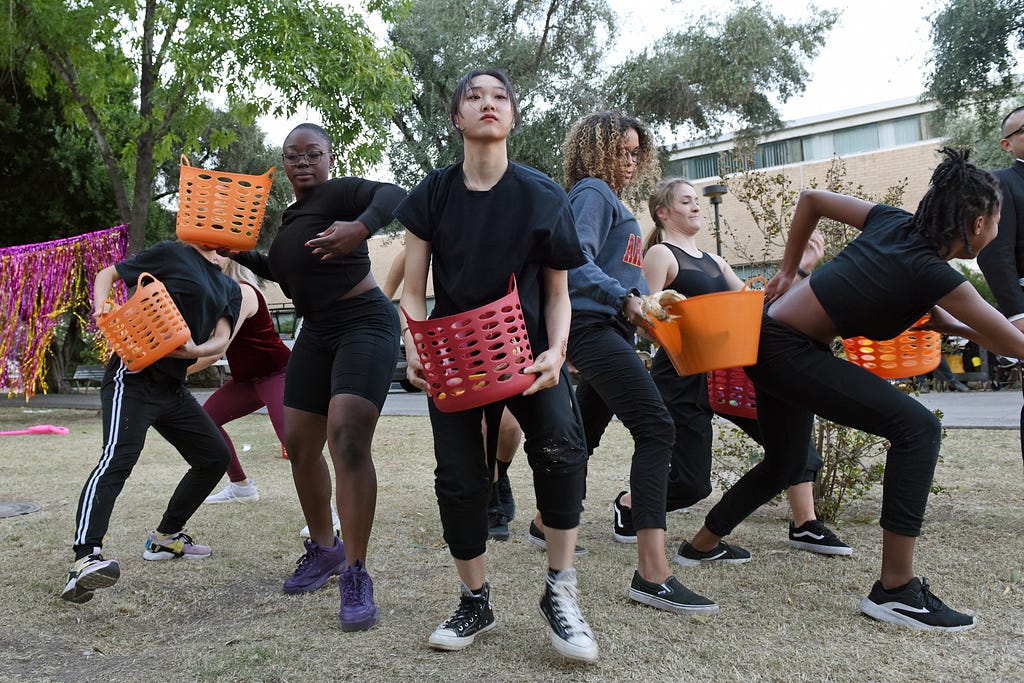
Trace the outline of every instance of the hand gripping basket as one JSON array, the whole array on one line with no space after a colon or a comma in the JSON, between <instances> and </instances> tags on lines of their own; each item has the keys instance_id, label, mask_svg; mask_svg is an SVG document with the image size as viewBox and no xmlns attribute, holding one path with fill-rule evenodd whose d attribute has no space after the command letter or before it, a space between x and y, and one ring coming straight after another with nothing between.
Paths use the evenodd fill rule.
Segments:
<instances>
[{"instance_id":1,"label":"hand gripping basket","mask_svg":"<svg viewBox=\"0 0 1024 683\"><path fill-rule=\"evenodd\" d=\"M456 412L485 405L520 394L532 384L535 378L533 374L523 374L522 370L534 364L514 275L510 278L508 294L495 302L460 314L421 321L406 317L435 407L442 412Z\"/></svg>"},{"instance_id":2,"label":"hand gripping basket","mask_svg":"<svg viewBox=\"0 0 1024 683\"><path fill-rule=\"evenodd\" d=\"M751 365L756 363L765 291L749 289L752 283L758 281L763 285L766 281L764 277L758 276L747 281L742 290L709 294L692 297L664 307L669 319L648 321L645 325L668 355L679 375L691 375L718 369L725 369Z\"/></svg>"},{"instance_id":3,"label":"hand gripping basket","mask_svg":"<svg viewBox=\"0 0 1024 683\"><path fill-rule=\"evenodd\" d=\"M149 273L143 273L139 276L136 290L124 305L102 314L97 318L97 325L112 348L130 371L138 371L150 365L191 339L191 332L164 286Z\"/></svg>"},{"instance_id":4,"label":"hand gripping basket","mask_svg":"<svg viewBox=\"0 0 1024 683\"><path fill-rule=\"evenodd\" d=\"M720 414L752 419L757 419L756 399L755 390L753 384L742 368L730 368L710 371L707 378L709 402L713 411Z\"/></svg>"},{"instance_id":5,"label":"hand gripping basket","mask_svg":"<svg viewBox=\"0 0 1024 683\"><path fill-rule=\"evenodd\" d=\"M861 337L843 339L843 346L848 359L867 370L885 379L897 379L916 376L930 372L938 366L941 360L941 334L933 331L909 329L891 340L877 341ZM915 327L928 321L929 316L925 315L911 327Z\"/></svg>"},{"instance_id":6,"label":"hand gripping basket","mask_svg":"<svg viewBox=\"0 0 1024 683\"><path fill-rule=\"evenodd\" d=\"M238 174L192 167L187 157L181 155L179 190L179 206L176 225L176 234L181 240L211 248L225 247L233 250L248 251L256 246L276 167L272 167L263 175Z\"/></svg>"}]
</instances>

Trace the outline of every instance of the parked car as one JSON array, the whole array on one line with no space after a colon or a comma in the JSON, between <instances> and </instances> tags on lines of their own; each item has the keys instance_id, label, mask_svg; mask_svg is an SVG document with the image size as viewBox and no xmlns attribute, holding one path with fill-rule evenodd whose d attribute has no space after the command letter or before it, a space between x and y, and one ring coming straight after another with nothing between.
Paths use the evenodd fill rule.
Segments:
<instances>
[{"instance_id":1,"label":"parked car","mask_svg":"<svg viewBox=\"0 0 1024 683\"><path fill-rule=\"evenodd\" d=\"M392 382L397 383L407 392L416 392L421 391L411 383L407 378L407 364L404 339L400 339L400 347L399 356L393 371Z\"/></svg>"}]
</instances>

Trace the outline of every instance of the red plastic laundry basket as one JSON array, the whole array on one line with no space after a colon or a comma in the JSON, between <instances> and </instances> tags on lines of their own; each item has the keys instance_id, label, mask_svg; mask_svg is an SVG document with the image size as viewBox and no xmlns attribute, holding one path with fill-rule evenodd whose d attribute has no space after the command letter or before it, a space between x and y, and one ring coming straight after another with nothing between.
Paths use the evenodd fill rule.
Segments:
<instances>
[{"instance_id":1,"label":"red plastic laundry basket","mask_svg":"<svg viewBox=\"0 0 1024 683\"><path fill-rule=\"evenodd\" d=\"M941 334L935 331L915 330L909 329L891 340L877 341L861 337L843 339L844 350L849 360L885 379L897 379L916 376L930 372L938 366L941 360ZM911 327L917 326L927 322L929 316L925 315Z\"/></svg>"},{"instance_id":2,"label":"red plastic laundry basket","mask_svg":"<svg viewBox=\"0 0 1024 683\"><path fill-rule=\"evenodd\" d=\"M721 414L753 419L757 417L755 390L753 384L742 368L732 368L709 371L707 379L709 400L714 412Z\"/></svg>"},{"instance_id":3,"label":"red plastic laundry basket","mask_svg":"<svg viewBox=\"0 0 1024 683\"><path fill-rule=\"evenodd\" d=\"M428 392L436 407L443 412L455 412L481 406L520 394L532 384L536 377L521 372L534 363L515 281L514 275L510 278L508 294L495 302L460 314L417 322L405 314L428 385Z\"/></svg>"}]
</instances>

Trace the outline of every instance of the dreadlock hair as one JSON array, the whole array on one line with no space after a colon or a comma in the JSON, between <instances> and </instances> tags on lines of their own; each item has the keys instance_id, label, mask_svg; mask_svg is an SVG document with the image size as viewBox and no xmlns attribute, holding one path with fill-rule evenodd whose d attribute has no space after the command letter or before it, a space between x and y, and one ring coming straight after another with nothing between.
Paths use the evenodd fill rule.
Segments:
<instances>
[{"instance_id":1,"label":"dreadlock hair","mask_svg":"<svg viewBox=\"0 0 1024 683\"><path fill-rule=\"evenodd\" d=\"M643 246L643 254L646 255L650 248L662 242L663 238L664 227L657 213L658 209L665 207L672 201L677 187L683 185L694 187L691 181L683 178L675 177L662 180L651 193L648 199L648 209L655 226L649 234Z\"/></svg>"},{"instance_id":2,"label":"dreadlock hair","mask_svg":"<svg viewBox=\"0 0 1024 683\"><path fill-rule=\"evenodd\" d=\"M970 244L969 229L980 216L989 216L998 210L1000 202L998 182L993 175L968 162L969 148L955 149L947 146L938 151L945 157L935 169L930 180L930 186L909 222L908 228L923 235L942 257L950 253L956 240L960 240L965 246L969 255L974 255Z\"/></svg>"},{"instance_id":3,"label":"dreadlock hair","mask_svg":"<svg viewBox=\"0 0 1024 683\"><path fill-rule=\"evenodd\" d=\"M615 110L590 114L576 122L567 135L562 148L564 160L563 185L566 191L582 179L592 177L605 181L618 196L628 184L622 174L623 161L629 153L625 141L625 132L631 128L637 131L639 142L638 155L632 181L633 185L642 186L654 179L659 171L656 145L652 134L640 121Z\"/></svg>"},{"instance_id":4,"label":"dreadlock hair","mask_svg":"<svg viewBox=\"0 0 1024 683\"><path fill-rule=\"evenodd\" d=\"M331 152L333 148L330 136L324 128L316 124L308 122L304 122L297 125L291 130L285 140L285 143L296 131L303 130L308 130L312 132L322 139L326 144L327 152Z\"/></svg>"}]
</instances>

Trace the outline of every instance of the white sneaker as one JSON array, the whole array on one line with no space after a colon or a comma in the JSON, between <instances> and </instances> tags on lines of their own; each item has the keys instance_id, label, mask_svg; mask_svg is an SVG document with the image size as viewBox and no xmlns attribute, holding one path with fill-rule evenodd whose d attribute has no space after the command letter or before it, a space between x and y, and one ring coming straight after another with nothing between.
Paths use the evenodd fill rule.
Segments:
<instances>
[{"instance_id":1,"label":"white sneaker","mask_svg":"<svg viewBox=\"0 0 1024 683\"><path fill-rule=\"evenodd\" d=\"M234 502L255 502L259 500L259 495L254 480L250 480L250 484L240 485L230 481L225 488L218 493L211 495L204 500L204 504L212 504Z\"/></svg>"},{"instance_id":2,"label":"white sneaker","mask_svg":"<svg viewBox=\"0 0 1024 683\"><path fill-rule=\"evenodd\" d=\"M334 526L335 535L341 537L341 523L335 506L332 502L331 506L332 518ZM300 538L306 539L310 538L310 534L308 525L302 528L300 532Z\"/></svg>"}]
</instances>

